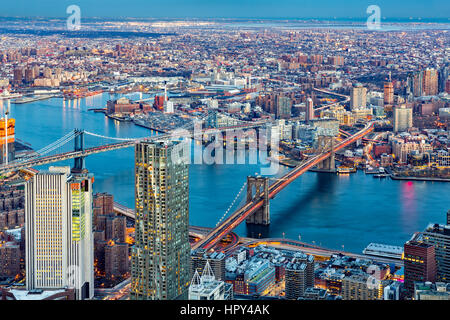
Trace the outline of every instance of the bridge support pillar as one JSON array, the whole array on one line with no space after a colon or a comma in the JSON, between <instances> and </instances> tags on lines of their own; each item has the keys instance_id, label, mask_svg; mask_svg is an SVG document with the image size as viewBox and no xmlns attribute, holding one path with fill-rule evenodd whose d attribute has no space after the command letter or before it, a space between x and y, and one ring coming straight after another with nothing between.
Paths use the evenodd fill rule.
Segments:
<instances>
[{"instance_id":1,"label":"bridge support pillar","mask_svg":"<svg viewBox=\"0 0 450 320\"><path fill-rule=\"evenodd\" d=\"M75 129L74 150L75 151L83 151L84 149L84 131L77 129ZM84 157L78 157L74 159L74 165L71 171L76 173L80 173L86 171Z\"/></svg>"},{"instance_id":2,"label":"bridge support pillar","mask_svg":"<svg viewBox=\"0 0 450 320\"><path fill-rule=\"evenodd\" d=\"M263 193L263 206L260 208L246 219L246 223L249 224L267 226L270 224L269 196L269 178L265 177L253 177L249 176L247 179L247 202L251 201L256 197ZM255 193L253 193L253 189L255 189Z\"/></svg>"},{"instance_id":3,"label":"bridge support pillar","mask_svg":"<svg viewBox=\"0 0 450 320\"><path fill-rule=\"evenodd\" d=\"M331 153L330 157L326 159L317 165L317 169L323 171L334 172L335 170L335 162L334 141L334 137L330 136L319 136L319 142L318 140L319 147L320 149L324 149L325 150L331 148Z\"/></svg>"}]
</instances>

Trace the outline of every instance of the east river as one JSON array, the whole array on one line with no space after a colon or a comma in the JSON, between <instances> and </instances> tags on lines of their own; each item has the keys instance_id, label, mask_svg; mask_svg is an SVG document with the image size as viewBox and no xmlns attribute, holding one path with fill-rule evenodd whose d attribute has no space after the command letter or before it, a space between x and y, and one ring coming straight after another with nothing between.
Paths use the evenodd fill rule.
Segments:
<instances>
[{"instance_id":1,"label":"east river","mask_svg":"<svg viewBox=\"0 0 450 320\"><path fill-rule=\"evenodd\" d=\"M269 236L297 239L331 248L359 253L371 242L401 245L417 231L421 231L430 223L444 223L447 211L450 207L450 183L396 181L388 179L376 179L361 172L345 176L332 174L307 172L282 191L270 204L271 218ZM105 136L127 138L148 136L156 133L131 123L112 120L99 113L95 113L87 109L105 107L110 95L104 94L74 101L64 101L60 98L19 105L10 104L10 117L16 118L16 138L28 143L37 150L55 141L75 128L79 128ZM191 164L189 174L190 221L192 225L213 227L225 213L248 176L260 172L260 166L247 164L223 165L199 165ZM134 208L134 150L130 148L89 156L86 160L86 168L95 175L94 191L112 193L116 201L129 207ZM246 227L244 223L235 230L240 235L246 235ZM8 102L0 100L0 112L3 113ZM289 168L281 167L279 174L286 172ZM72 165L72 161L57 164ZM85 143L92 141L88 136ZM244 194L240 199L242 204Z\"/></svg>"}]
</instances>

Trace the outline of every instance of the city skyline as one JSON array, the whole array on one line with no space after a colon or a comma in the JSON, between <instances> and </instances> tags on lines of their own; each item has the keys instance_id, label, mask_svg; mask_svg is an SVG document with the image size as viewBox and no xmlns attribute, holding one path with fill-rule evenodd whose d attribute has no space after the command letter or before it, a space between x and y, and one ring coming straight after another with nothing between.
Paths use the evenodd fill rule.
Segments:
<instances>
[{"instance_id":1,"label":"city skyline","mask_svg":"<svg viewBox=\"0 0 450 320\"><path fill-rule=\"evenodd\" d=\"M66 8L71 5L76 5L80 7L84 17L120 18L121 17L152 18L280 18L303 19L328 18L367 19L366 9L371 5L377 5L381 10L381 19L390 19L430 18L448 21L447 13L450 9L450 4L444 0L433 0L425 2L417 0L412 1L402 0L394 2L386 0L380 0L376 2L370 1L346 0L344 6L331 0L322 0L318 1L306 0L301 1L291 0L285 0L274 2L269 0L219 1L191 0L187 1L177 0L164 1L163 5L160 1L133 0L124 5L122 1L116 0L101 0L94 2L83 0L74 1L70 0L50 0L38 2L30 0L16 0L18 1L3 4L1 16L56 17L67 17Z\"/></svg>"},{"instance_id":2,"label":"city skyline","mask_svg":"<svg viewBox=\"0 0 450 320\"><path fill-rule=\"evenodd\" d=\"M235 2L170 2L173 16L180 10L190 16L189 5L201 15L234 10L234 18L120 18L117 13L135 12L137 3L143 16L168 12L162 3L142 2L119 3L113 0L108 7L81 1L66 8L67 2L46 1L41 9L31 5L20 12L57 14L58 18L1 18L0 83L0 300L158 300L168 317L199 314L195 303L166 309L166 300L241 300L281 300L298 307L306 300L450 300L450 206L450 96L449 23L398 22L386 23L403 2L371 4L374 12L381 8L381 26L366 13L366 3L347 1L346 6L325 1L284 1L267 7L266 2L244 1L238 10ZM236 18L241 14L261 15L283 13L327 15L339 6L349 14L357 9L359 19L308 19ZM439 1L410 4L409 12L420 9L425 13L446 7ZM229 314L229 308L206 308L211 319ZM88 18L100 12L115 18Z\"/></svg>"}]
</instances>

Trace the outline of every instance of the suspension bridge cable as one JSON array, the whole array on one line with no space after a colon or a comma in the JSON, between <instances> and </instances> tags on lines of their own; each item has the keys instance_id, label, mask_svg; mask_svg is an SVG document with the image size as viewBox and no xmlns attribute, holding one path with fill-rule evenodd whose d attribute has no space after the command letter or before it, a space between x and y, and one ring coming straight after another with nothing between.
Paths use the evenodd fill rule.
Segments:
<instances>
[{"instance_id":1,"label":"suspension bridge cable","mask_svg":"<svg viewBox=\"0 0 450 320\"><path fill-rule=\"evenodd\" d=\"M42 148L31 155L23 158L25 159L23 160L28 160L36 158L48 153L54 150L72 140L77 136L80 134L73 131L72 131L67 134L54 142Z\"/></svg>"},{"instance_id":2,"label":"suspension bridge cable","mask_svg":"<svg viewBox=\"0 0 450 320\"><path fill-rule=\"evenodd\" d=\"M224 214L219 220L216 225L216 228L228 214L229 212L232 208L237 200L240 196L242 192L247 184L247 182L244 182L244 183L236 196Z\"/></svg>"},{"instance_id":3,"label":"suspension bridge cable","mask_svg":"<svg viewBox=\"0 0 450 320\"><path fill-rule=\"evenodd\" d=\"M84 133L89 135L92 136L100 138L107 139L123 141L134 141L142 138L125 138L111 137L98 134L87 131L84 131Z\"/></svg>"}]
</instances>

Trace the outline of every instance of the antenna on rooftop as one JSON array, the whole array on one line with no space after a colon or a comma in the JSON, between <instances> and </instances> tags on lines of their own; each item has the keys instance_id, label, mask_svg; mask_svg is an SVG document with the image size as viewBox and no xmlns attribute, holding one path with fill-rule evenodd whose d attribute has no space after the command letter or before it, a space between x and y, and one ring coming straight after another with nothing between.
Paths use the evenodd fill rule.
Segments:
<instances>
[{"instance_id":1,"label":"antenna on rooftop","mask_svg":"<svg viewBox=\"0 0 450 320\"><path fill-rule=\"evenodd\" d=\"M215 280L215 276L211 268L208 260L202 272L201 281L202 283L207 282L211 282Z\"/></svg>"}]
</instances>

